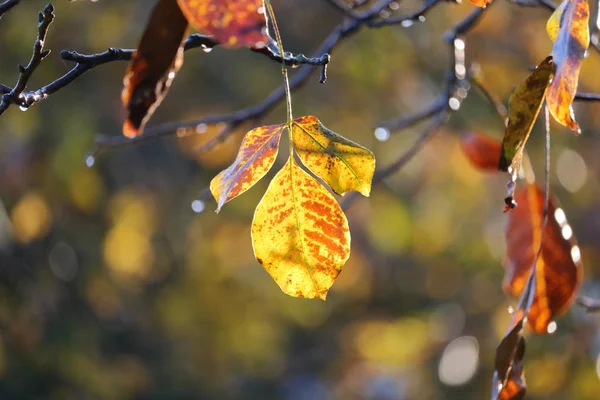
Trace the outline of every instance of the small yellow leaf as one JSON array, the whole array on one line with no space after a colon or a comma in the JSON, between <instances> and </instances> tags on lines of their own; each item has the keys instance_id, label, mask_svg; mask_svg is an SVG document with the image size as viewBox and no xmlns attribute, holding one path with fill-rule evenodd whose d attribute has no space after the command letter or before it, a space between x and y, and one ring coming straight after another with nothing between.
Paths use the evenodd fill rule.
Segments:
<instances>
[{"instance_id":1,"label":"small yellow leaf","mask_svg":"<svg viewBox=\"0 0 600 400\"><path fill-rule=\"evenodd\" d=\"M213 195L218 204L217 211L218 213L223 205L227 202L240 195L249 189L261 179L272 167L277 156L281 136L284 126L280 124L256 128L247 133L241 145L236 159L232 165L220 173L211 181L210 188Z\"/></svg>"},{"instance_id":2,"label":"small yellow leaf","mask_svg":"<svg viewBox=\"0 0 600 400\"><path fill-rule=\"evenodd\" d=\"M298 166L291 156L285 165L275 176L255 212L252 228L252 241L256 258L286 294L297 297L325 299L328 292L350 255L350 234L347 220L340 206L330 193L316 180Z\"/></svg>"},{"instance_id":3,"label":"small yellow leaf","mask_svg":"<svg viewBox=\"0 0 600 400\"><path fill-rule=\"evenodd\" d=\"M517 167L520 163L524 147L532 128L539 113L545 95L553 76L556 67L552 60L552 57L547 57L512 94L509 100L509 121L505 131L499 165L500 170L513 173L518 171Z\"/></svg>"},{"instance_id":4,"label":"small yellow leaf","mask_svg":"<svg viewBox=\"0 0 600 400\"><path fill-rule=\"evenodd\" d=\"M295 150L305 166L329 185L335 193L341 195L352 190L357 191L368 197L371 189L371 183L375 168L375 157L371 151L339 135L325 127L315 116L305 116L292 121L292 136Z\"/></svg>"},{"instance_id":5,"label":"small yellow leaf","mask_svg":"<svg viewBox=\"0 0 600 400\"><path fill-rule=\"evenodd\" d=\"M556 75L548 90L546 98L550 112L557 122L572 129L580 135L581 131L575 119L572 104L576 93L581 65L590 42L589 27L589 8L587 0L564 0L562 4L557 8L548 21L547 26L547 31L553 43L552 56L556 65Z\"/></svg>"}]
</instances>

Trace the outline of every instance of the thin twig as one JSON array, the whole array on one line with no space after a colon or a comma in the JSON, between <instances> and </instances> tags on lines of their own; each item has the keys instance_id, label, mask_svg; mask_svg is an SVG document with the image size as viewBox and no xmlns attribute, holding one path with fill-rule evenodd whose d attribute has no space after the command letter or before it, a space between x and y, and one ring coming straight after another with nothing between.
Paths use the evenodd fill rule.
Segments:
<instances>
[{"instance_id":1,"label":"thin twig","mask_svg":"<svg viewBox=\"0 0 600 400\"><path fill-rule=\"evenodd\" d=\"M584 296L580 296L576 301L578 305L579 305L585 309L588 313L599 312L600 310L600 300Z\"/></svg>"},{"instance_id":2,"label":"thin twig","mask_svg":"<svg viewBox=\"0 0 600 400\"><path fill-rule=\"evenodd\" d=\"M426 14L433 9L437 5L450 0L427 0L422 7L418 10L410 14L377 20L372 21L369 23L369 27L381 27L391 25L403 24L412 23L419 21L423 21Z\"/></svg>"},{"instance_id":3,"label":"thin twig","mask_svg":"<svg viewBox=\"0 0 600 400\"><path fill-rule=\"evenodd\" d=\"M32 56L27 66L19 65L19 74L17 82L10 92L3 94L0 104L0 116L11 104L19 102L22 98L22 93L26 88L29 80L40 63L50 54L50 50L44 48L44 44L48 29L54 18L54 7L49 3L44 9L44 11L39 13L38 35L34 43Z\"/></svg>"},{"instance_id":4,"label":"thin twig","mask_svg":"<svg viewBox=\"0 0 600 400\"><path fill-rule=\"evenodd\" d=\"M20 0L7 0L1 3L0 4L0 18L11 9L20 3Z\"/></svg>"}]
</instances>

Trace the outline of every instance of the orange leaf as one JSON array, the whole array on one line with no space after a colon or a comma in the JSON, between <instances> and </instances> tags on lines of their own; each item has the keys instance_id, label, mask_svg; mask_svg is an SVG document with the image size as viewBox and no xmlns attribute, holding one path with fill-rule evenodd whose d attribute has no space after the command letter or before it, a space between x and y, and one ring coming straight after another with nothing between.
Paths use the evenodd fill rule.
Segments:
<instances>
[{"instance_id":1,"label":"orange leaf","mask_svg":"<svg viewBox=\"0 0 600 400\"><path fill-rule=\"evenodd\" d=\"M188 28L188 23L181 11L173 0L160 0L153 10L145 31L125 75L121 100L129 113L123 127L123 134L130 138L138 136L141 132L145 124L164 98L176 74L183 62L183 47L182 43Z\"/></svg>"},{"instance_id":2,"label":"orange leaf","mask_svg":"<svg viewBox=\"0 0 600 400\"><path fill-rule=\"evenodd\" d=\"M270 40L267 34L267 24L262 0L177 0L181 9L190 23L201 32L211 35L221 44L232 47L264 47Z\"/></svg>"},{"instance_id":3,"label":"orange leaf","mask_svg":"<svg viewBox=\"0 0 600 400\"><path fill-rule=\"evenodd\" d=\"M581 255L571 228L568 224L563 210L558 206L556 200L551 198L548 207L548 220L542 235L543 220L544 194L536 185L530 184L518 190L515 197L519 206L509 214L506 228L507 252L506 273L503 285L504 290L511 295L518 296L522 293L535 262L536 285L535 296L527 317L530 326L538 333L546 333L549 323L559 314L565 311L574 300L582 279ZM536 260L540 240L542 240L542 249L540 257Z\"/></svg>"},{"instance_id":4,"label":"orange leaf","mask_svg":"<svg viewBox=\"0 0 600 400\"><path fill-rule=\"evenodd\" d=\"M557 8L547 23L547 31L553 43L552 56L557 67L555 78L549 88L546 97L549 109L556 121L580 134L581 130L575 120L572 105L576 93L581 65L590 42L589 27L589 8L587 0L564 0L562 4Z\"/></svg>"},{"instance_id":5,"label":"orange leaf","mask_svg":"<svg viewBox=\"0 0 600 400\"><path fill-rule=\"evenodd\" d=\"M494 0L470 0L471 3L477 6L482 8L486 8L487 4L489 4Z\"/></svg>"},{"instance_id":6,"label":"orange leaf","mask_svg":"<svg viewBox=\"0 0 600 400\"><path fill-rule=\"evenodd\" d=\"M211 182L210 188L213 195L218 203L217 213L225 203L240 195L249 189L255 184L270 170L274 163L278 152L279 143L284 126L284 124L256 128L247 133L241 145L236 159L232 165L214 178Z\"/></svg>"},{"instance_id":7,"label":"orange leaf","mask_svg":"<svg viewBox=\"0 0 600 400\"><path fill-rule=\"evenodd\" d=\"M462 136L460 140L460 145L463 152L472 165L484 171L498 171L498 162L502 149L502 145L500 141L484 134L476 132L472 132Z\"/></svg>"}]
</instances>

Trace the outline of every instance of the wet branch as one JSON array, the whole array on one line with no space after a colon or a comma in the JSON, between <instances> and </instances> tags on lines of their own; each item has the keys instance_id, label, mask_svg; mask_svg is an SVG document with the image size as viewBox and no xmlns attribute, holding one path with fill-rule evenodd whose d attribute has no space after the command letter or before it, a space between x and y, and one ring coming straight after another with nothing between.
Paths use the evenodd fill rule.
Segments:
<instances>
[{"instance_id":1,"label":"wet branch","mask_svg":"<svg viewBox=\"0 0 600 400\"><path fill-rule=\"evenodd\" d=\"M40 12L38 17L39 21L37 38L34 43L32 56L27 66L19 65L19 73L16 85L9 91L9 87L2 86L2 98L0 102L0 116L12 104L16 103L21 104L24 97L23 92L26 88L29 80L37 68L46 57L50 54L50 50L44 48L45 39L50 25L54 19L53 6L49 3L45 8L43 12Z\"/></svg>"}]
</instances>

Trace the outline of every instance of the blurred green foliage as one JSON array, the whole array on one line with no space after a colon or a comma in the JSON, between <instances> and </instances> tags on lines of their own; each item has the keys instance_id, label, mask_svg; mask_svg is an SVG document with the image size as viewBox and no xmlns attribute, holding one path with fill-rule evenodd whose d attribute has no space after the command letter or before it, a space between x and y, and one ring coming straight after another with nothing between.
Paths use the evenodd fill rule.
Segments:
<instances>
[{"instance_id":1,"label":"blurred green foliage","mask_svg":"<svg viewBox=\"0 0 600 400\"><path fill-rule=\"evenodd\" d=\"M112 63L96 69L25 113L13 106L0 120L0 399L459 399L488 397L495 349L509 322L507 306L516 302L502 295L504 177L487 177L471 168L460 152L456 139L467 130L479 130L500 138L503 130L491 106L474 91L440 134L412 162L348 210L353 237L352 256L325 302L294 299L283 294L252 256L249 224L267 180L214 214L212 201L198 214L189 206L217 172L232 160L247 125L216 150L198 156L193 150L218 131L215 126L202 133L103 154L92 169L83 164L96 133L119 134L123 116L119 98L125 63ZM448 56L440 35L470 10L471 4L438 6L421 25L365 30L335 49L326 85L320 85L316 76L293 97L296 115L315 114L332 129L374 150L380 167L392 162L412 141L422 126L407 129L380 144L372 133L378 121L420 109L440 92ZM259 54L217 48L209 54L193 50L151 124L230 111L257 103L281 82L279 65ZM586 268L584 292L599 295L600 159L598 104L577 104L576 113L585 134L576 137L554 123L552 184L579 239ZM530 399L597 399L600 393L598 316L588 315L576 307L558 322L555 334L529 338L525 367ZM496 5L467 39L467 57L479 64L491 88L504 100L528 73L528 68L549 54L551 44L545 33L546 10L520 8L498 0ZM95 2L56 0L56 16L45 46L55 51L37 71L29 85L32 89L59 77L70 68L56 54L63 48L91 54L112 47L135 47L153 0ZM274 1L287 50L310 54L342 16L321 0ZM0 82L14 85L18 64L29 59L38 13L44 1L25 0L0 21ZM600 92L600 56L593 52L583 65L580 88ZM535 127L528 149L539 172L543 170L541 126ZM285 110L280 106L264 123L282 123ZM417 1L401 2L399 11L417 8Z\"/></svg>"}]
</instances>

